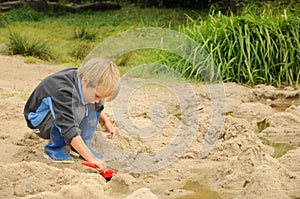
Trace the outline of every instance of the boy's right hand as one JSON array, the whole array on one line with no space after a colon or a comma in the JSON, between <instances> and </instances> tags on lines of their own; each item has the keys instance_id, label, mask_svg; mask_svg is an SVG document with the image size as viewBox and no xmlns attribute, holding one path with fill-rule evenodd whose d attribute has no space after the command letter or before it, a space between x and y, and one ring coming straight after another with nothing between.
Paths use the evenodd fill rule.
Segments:
<instances>
[{"instance_id":1,"label":"boy's right hand","mask_svg":"<svg viewBox=\"0 0 300 199\"><path fill-rule=\"evenodd\" d=\"M102 172L106 170L107 169L107 165L106 165L105 161L104 161L100 159L98 159L96 158L92 163L98 166L98 168L95 168L100 172Z\"/></svg>"}]
</instances>

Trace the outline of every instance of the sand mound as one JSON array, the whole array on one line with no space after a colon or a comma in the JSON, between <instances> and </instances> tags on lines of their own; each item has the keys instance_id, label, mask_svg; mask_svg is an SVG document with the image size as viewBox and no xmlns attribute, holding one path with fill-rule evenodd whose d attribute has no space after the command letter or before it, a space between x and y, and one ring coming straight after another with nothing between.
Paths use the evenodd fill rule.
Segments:
<instances>
[{"instance_id":1,"label":"sand mound","mask_svg":"<svg viewBox=\"0 0 300 199\"><path fill-rule=\"evenodd\" d=\"M260 134L260 136L266 138L271 141L276 142L281 142L288 143L294 145L300 143L300 106L298 106L292 105L283 112L279 112L272 115L266 118L265 121L267 128L263 130Z\"/></svg>"},{"instance_id":2,"label":"sand mound","mask_svg":"<svg viewBox=\"0 0 300 199\"><path fill-rule=\"evenodd\" d=\"M1 197L11 198L15 197L36 198L98 198L99 196L108 195L109 190L107 185L104 180L105 179L100 178L98 174L82 173L70 169L62 168L61 169L49 166L43 163L35 162L21 162L21 163L2 165L0 165L1 175Z\"/></svg>"}]
</instances>

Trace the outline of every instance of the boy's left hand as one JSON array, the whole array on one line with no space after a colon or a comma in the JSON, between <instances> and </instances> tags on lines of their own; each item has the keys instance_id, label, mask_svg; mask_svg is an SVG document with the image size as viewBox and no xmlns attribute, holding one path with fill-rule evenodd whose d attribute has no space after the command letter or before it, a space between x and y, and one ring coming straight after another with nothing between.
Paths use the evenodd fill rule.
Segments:
<instances>
[{"instance_id":1,"label":"boy's left hand","mask_svg":"<svg viewBox=\"0 0 300 199\"><path fill-rule=\"evenodd\" d=\"M116 133L115 129L114 128L114 127L110 121L106 121L104 125L105 125L106 128L109 133L107 136L108 139L113 139L115 137Z\"/></svg>"}]
</instances>

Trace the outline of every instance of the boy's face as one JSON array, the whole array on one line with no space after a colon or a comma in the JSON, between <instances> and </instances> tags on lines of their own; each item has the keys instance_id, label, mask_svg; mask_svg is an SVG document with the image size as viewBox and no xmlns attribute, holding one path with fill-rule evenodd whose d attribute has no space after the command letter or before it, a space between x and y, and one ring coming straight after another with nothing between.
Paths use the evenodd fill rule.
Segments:
<instances>
[{"instance_id":1,"label":"boy's face","mask_svg":"<svg viewBox=\"0 0 300 199\"><path fill-rule=\"evenodd\" d=\"M83 85L82 88L82 92L84 100L85 105L86 104L93 103L99 103L101 98L100 94L96 92L96 88L90 87L85 86L87 85Z\"/></svg>"},{"instance_id":2,"label":"boy's face","mask_svg":"<svg viewBox=\"0 0 300 199\"><path fill-rule=\"evenodd\" d=\"M86 104L93 103L91 104L98 103L99 103L102 98L110 97L106 94L101 92L101 89L96 88L88 86L88 80L87 82L84 78L82 81L82 92L84 100L85 105Z\"/></svg>"},{"instance_id":3,"label":"boy's face","mask_svg":"<svg viewBox=\"0 0 300 199\"><path fill-rule=\"evenodd\" d=\"M87 86L88 84L88 80L85 78L83 78L81 82L82 96L83 94L84 102L85 104L94 103L99 103L101 99L101 95L98 91L97 93L97 89L93 87Z\"/></svg>"}]
</instances>

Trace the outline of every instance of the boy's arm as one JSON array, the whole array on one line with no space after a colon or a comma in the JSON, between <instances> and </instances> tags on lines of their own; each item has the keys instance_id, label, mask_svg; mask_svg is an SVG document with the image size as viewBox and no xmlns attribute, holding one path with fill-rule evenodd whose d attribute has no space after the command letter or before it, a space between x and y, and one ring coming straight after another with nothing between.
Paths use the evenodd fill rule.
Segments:
<instances>
[{"instance_id":1,"label":"boy's arm","mask_svg":"<svg viewBox=\"0 0 300 199\"><path fill-rule=\"evenodd\" d=\"M116 133L116 132L113 125L109 119L103 111L100 116L99 121L103 123L105 126L107 130L110 134L106 136L108 137L106 138L113 139L115 137Z\"/></svg>"},{"instance_id":2,"label":"boy's arm","mask_svg":"<svg viewBox=\"0 0 300 199\"><path fill-rule=\"evenodd\" d=\"M79 135L75 137L71 140L71 145L85 160L94 164L98 165L99 169L97 170L101 171L104 171L106 168L106 163L94 157L90 151L86 146L80 135Z\"/></svg>"}]
</instances>

